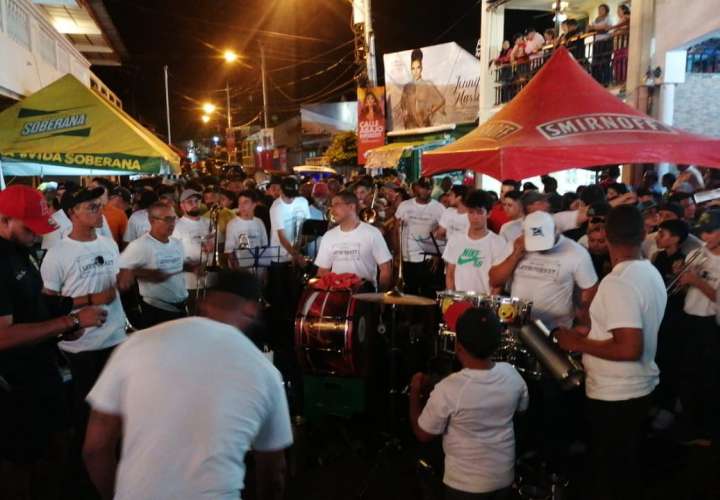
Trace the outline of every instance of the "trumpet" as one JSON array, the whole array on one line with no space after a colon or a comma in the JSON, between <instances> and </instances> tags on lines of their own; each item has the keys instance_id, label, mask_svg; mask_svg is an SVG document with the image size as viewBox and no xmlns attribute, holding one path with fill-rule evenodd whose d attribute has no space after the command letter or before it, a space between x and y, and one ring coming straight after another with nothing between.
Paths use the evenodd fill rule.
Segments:
<instances>
[{"instance_id":1,"label":"trumpet","mask_svg":"<svg viewBox=\"0 0 720 500\"><path fill-rule=\"evenodd\" d=\"M365 208L361 210L360 214L360 218L362 221L372 225L374 224L377 218L377 211L374 209L379 189L377 185L376 185L373 191L373 195L372 197L370 206Z\"/></svg>"}]
</instances>

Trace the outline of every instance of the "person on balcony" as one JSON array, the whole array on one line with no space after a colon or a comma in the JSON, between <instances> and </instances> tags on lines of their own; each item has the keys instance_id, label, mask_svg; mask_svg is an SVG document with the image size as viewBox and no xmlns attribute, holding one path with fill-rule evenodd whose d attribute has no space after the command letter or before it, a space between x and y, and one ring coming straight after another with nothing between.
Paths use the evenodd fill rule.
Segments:
<instances>
[{"instance_id":1,"label":"person on balcony","mask_svg":"<svg viewBox=\"0 0 720 500\"><path fill-rule=\"evenodd\" d=\"M525 30L525 34L524 38L525 42L525 53L531 58L536 54L542 50L542 48L545 44L545 40L543 36L539 33L538 33L534 27L530 27Z\"/></svg>"},{"instance_id":2,"label":"person on balcony","mask_svg":"<svg viewBox=\"0 0 720 500\"><path fill-rule=\"evenodd\" d=\"M585 46L584 41L581 37L582 33L579 28L577 20L573 19L567 19L567 31L563 42L576 60L582 63L585 61Z\"/></svg>"},{"instance_id":3,"label":"person on balcony","mask_svg":"<svg viewBox=\"0 0 720 500\"><path fill-rule=\"evenodd\" d=\"M594 78L603 85L609 85L611 78L610 60L613 48L612 35L608 32L612 25L612 21L610 17L610 7L606 4L600 4L598 7L598 15L592 23L588 27L588 31L595 34L594 39L592 56L591 71Z\"/></svg>"},{"instance_id":4,"label":"person on balcony","mask_svg":"<svg viewBox=\"0 0 720 500\"><path fill-rule=\"evenodd\" d=\"M552 28L548 28L543 32L544 38L544 47L553 48L557 41L556 31Z\"/></svg>"},{"instance_id":5,"label":"person on balcony","mask_svg":"<svg viewBox=\"0 0 720 500\"><path fill-rule=\"evenodd\" d=\"M613 48L612 63L613 79L615 84L621 84L625 82L627 74L627 66L630 19L631 12L629 5L622 4L617 7L618 23L612 28L615 34L613 38Z\"/></svg>"}]
</instances>

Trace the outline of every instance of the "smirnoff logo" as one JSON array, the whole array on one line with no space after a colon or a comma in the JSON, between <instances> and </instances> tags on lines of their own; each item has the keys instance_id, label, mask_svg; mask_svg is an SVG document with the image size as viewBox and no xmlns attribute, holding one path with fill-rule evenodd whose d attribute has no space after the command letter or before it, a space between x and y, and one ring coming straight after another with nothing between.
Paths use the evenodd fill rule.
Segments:
<instances>
[{"instance_id":1,"label":"smirnoff logo","mask_svg":"<svg viewBox=\"0 0 720 500\"><path fill-rule=\"evenodd\" d=\"M647 117L614 113L602 114L580 115L543 123L537 126L537 130L548 140L559 139L584 134L612 132L649 132L675 134L676 132L670 127L652 118Z\"/></svg>"}]
</instances>

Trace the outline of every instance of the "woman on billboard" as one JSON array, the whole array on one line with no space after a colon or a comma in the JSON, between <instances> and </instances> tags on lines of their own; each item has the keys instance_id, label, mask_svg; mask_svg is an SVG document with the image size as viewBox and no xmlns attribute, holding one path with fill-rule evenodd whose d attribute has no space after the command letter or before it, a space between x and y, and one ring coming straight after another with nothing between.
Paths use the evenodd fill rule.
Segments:
<instances>
[{"instance_id":1,"label":"woman on billboard","mask_svg":"<svg viewBox=\"0 0 720 500\"><path fill-rule=\"evenodd\" d=\"M384 112L381 104L373 92L367 89L360 110L360 122L365 122L379 120L384 120Z\"/></svg>"},{"instance_id":2,"label":"woman on billboard","mask_svg":"<svg viewBox=\"0 0 720 500\"><path fill-rule=\"evenodd\" d=\"M423 52L419 49L414 49L411 53L411 70L413 81L403 86L400 105L405 129L425 127L433 125L433 117L438 112L444 112L445 98L431 81L422 79L423 63Z\"/></svg>"}]
</instances>

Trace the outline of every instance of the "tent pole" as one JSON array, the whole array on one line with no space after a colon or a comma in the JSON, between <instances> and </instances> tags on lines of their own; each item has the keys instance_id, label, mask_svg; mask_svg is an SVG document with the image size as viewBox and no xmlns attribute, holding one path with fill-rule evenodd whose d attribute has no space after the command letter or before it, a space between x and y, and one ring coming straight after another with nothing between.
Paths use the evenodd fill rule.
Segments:
<instances>
[{"instance_id":1,"label":"tent pole","mask_svg":"<svg viewBox=\"0 0 720 500\"><path fill-rule=\"evenodd\" d=\"M3 171L2 162L2 158L0 158L0 190L4 190L6 187Z\"/></svg>"}]
</instances>

